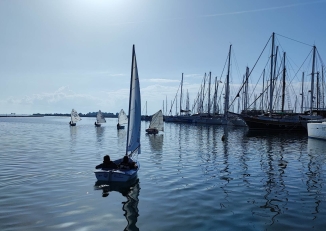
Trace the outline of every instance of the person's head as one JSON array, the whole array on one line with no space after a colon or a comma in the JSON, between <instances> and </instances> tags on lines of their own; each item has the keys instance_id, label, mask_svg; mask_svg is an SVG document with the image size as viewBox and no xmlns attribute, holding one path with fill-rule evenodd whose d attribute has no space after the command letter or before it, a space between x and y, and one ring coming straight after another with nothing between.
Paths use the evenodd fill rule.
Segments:
<instances>
[{"instance_id":1,"label":"person's head","mask_svg":"<svg viewBox=\"0 0 326 231\"><path fill-rule=\"evenodd\" d=\"M126 163L130 162L129 161L129 160L128 156L124 156L123 158L123 162Z\"/></svg>"},{"instance_id":2,"label":"person's head","mask_svg":"<svg viewBox=\"0 0 326 231\"><path fill-rule=\"evenodd\" d=\"M109 163L110 161L110 157L111 156L108 155L104 156L103 161L105 163Z\"/></svg>"}]
</instances>

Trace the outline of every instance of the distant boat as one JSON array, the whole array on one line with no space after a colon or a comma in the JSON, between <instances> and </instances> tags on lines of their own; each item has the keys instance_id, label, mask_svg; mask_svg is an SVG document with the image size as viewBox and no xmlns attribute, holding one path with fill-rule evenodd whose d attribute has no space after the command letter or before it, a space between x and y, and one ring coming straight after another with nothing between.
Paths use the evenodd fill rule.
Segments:
<instances>
[{"instance_id":1,"label":"distant boat","mask_svg":"<svg viewBox=\"0 0 326 231\"><path fill-rule=\"evenodd\" d=\"M100 127L101 125L101 123L106 123L106 121L100 109L97 114L96 121L95 123L94 123L96 127Z\"/></svg>"},{"instance_id":2,"label":"distant boat","mask_svg":"<svg viewBox=\"0 0 326 231\"><path fill-rule=\"evenodd\" d=\"M146 132L149 134L156 134L160 131L164 131L164 128L163 115L161 110L160 110L153 115L148 129L146 129Z\"/></svg>"},{"instance_id":3,"label":"distant boat","mask_svg":"<svg viewBox=\"0 0 326 231\"><path fill-rule=\"evenodd\" d=\"M132 60L131 79L130 84L129 107L129 115L128 126L126 147L126 151L125 156L130 156L129 161L136 162L136 168L132 169L124 169L98 170L94 171L95 174L98 181L113 182L125 182L135 178L140 166L138 162L132 159L133 155L140 154L140 140L141 118L141 102L139 81L135 50L133 45ZM118 165L122 162L123 158L112 161Z\"/></svg>"},{"instance_id":4,"label":"distant boat","mask_svg":"<svg viewBox=\"0 0 326 231\"><path fill-rule=\"evenodd\" d=\"M69 122L70 126L76 126L76 123L81 120L81 119L78 114L76 110L72 109L71 114L71 121Z\"/></svg>"},{"instance_id":5,"label":"distant boat","mask_svg":"<svg viewBox=\"0 0 326 231\"><path fill-rule=\"evenodd\" d=\"M125 124L129 123L128 122L128 118L126 114L122 108L118 116L118 120L117 129L123 129L125 128Z\"/></svg>"},{"instance_id":6,"label":"distant boat","mask_svg":"<svg viewBox=\"0 0 326 231\"><path fill-rule=\"evenodd\" d=\"M321 139L326 140L326 122L312 122L314 123L309 122L307 125L308 137L313 138Z\"/></svg>"}]
</instances>

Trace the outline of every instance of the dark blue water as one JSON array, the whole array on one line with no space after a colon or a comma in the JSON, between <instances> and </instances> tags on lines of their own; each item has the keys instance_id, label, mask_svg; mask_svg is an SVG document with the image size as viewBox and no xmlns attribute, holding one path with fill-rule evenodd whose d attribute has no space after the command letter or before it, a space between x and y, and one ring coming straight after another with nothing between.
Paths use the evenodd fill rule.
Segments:
<instances>
[{"instance_id":1,"label":"dark blue water","mask_svg":"<svg viewBox=\"0 0 326 231\"><path fill-rule=\"evenodd\" d=\"M307 134L276 134L248 133L246 128L236 128L220 126L201 126L165 123L165 132L155 136L141 133L142 154L137 157L142 167L138 174L138 180L129 185L97 185L93 167L102 162L103 155L109 154L113 159L124 156L126 141L126 131L116 131L116 119L107 119L107 123L101 128L94 127L95 118L84 118L74 127L68 127L69 117L44 117L42 118L0 118L0 230L169 230L324 230L326 226L325 199L325 158L326 142L307 138ZM149 126L148 122L142 122L142 132ZM222 143L221 138L224 133L226 140Z\"/></svg>"}]
</instances>

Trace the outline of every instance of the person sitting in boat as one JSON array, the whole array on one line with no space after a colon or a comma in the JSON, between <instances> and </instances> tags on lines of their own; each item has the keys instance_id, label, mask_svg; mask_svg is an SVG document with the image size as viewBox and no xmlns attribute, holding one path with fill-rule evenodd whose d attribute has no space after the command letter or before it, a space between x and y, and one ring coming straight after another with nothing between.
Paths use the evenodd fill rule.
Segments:
<instances>
[{"instance_id":1,"label":"person sitting in boat","mask_svg":"<svg viewBox=\"0 0 326 231\"><path fill-rule=\"evenodd\" d=\"M128 156L126 154L123 158L122 162L117 166L121 169L127 170L132 169L133 169L137 168L137 164L135 162L131 161L130 160Z\"/></svg>"},{"instance_id":2,"label":"person sitting in boat","mask_svg":"<svg viewBox=\"0 0 326 231\"><path fill-rule=\"evenodd\" d=\"M116 169L118 168L117 164L116 164L110 160L110 156L108 155L107 155L103 157L103 163L96 166L96 169Z\"/></svg>"}]
</instances>

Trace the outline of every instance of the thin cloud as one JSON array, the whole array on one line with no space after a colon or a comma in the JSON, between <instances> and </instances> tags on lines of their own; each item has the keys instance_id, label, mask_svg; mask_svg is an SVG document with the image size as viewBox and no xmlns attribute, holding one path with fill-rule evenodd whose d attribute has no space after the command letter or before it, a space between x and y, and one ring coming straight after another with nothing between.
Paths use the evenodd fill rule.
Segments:
<instances>
[{"instance_id":1,"label":"thin cloud","mask_svg":"<svg viewBox=\"0 0 326 231\"><path fill-rule=\"evenodd\" d=\"M240 11L221 13L205 15L201 15L193 17L182 17L166 19L158 20L144 21L135 21L116 23L112 23L109 25L119 25L130 24L149 23L153 23L170 21L183 20L191 18L199 18L216 17L232 15L236 15L243 14L253 13L265 11L270 11L288 8L296 7L321 3L325 3L326 1L324 0L321 0L317 1L312 1L299 3L281 6L277 6L273 7L265 8L250 10Z\"/></svg>"},{"instance_id":2,"label":"thin cloud","mask_svg":"<svg viewBox=\"0 0 326 231\"><path fill-rule=\"evenodd\" d=\"M214 14L198 16L201 17L212 17L225 16L229 15L244 14L257 12L268 11L276 10L281 9L295 7L306 5L308 5L320 3L324 3L326 1L324 0L319 0L321 1L308 2L293 4L283 6L279 6L266 8L252 10L242 11L233 12L223 13Z\"/></svg>"},{"instance_id":3,"label":"thin cloud","mask_svg":"<svg viewBox=\"0 0 326 231\"><path fill-rule=\"evenodd\" d=\"M171 83L180 82L180 80L164 79L145 79L141 81L145 82L146 80L146 82L157 83Z\"/></svg>"}]
</instances>

